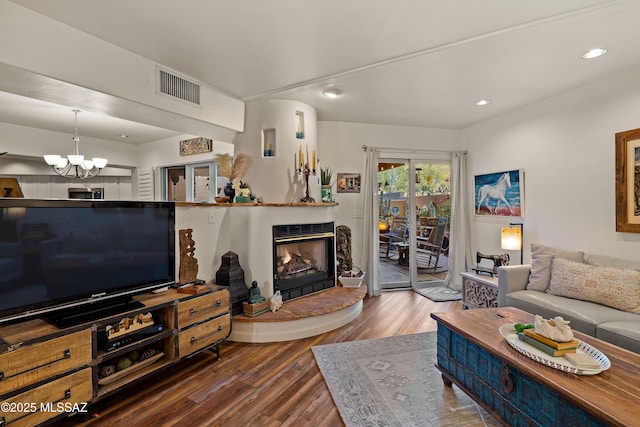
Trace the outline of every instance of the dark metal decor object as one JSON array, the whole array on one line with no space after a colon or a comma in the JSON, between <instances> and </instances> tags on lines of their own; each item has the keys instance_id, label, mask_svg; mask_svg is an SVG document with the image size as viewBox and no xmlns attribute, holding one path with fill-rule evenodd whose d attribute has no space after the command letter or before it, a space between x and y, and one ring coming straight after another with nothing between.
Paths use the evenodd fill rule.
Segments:
<instances>
[{"instance_id":1,"label":"dark metal decor object","mask_svg":"<svg viewBox=\"0 0 640 427\"><path fill-rule=\"evenodd\" d=\"M244 272L239 263L238 255L233 252L229 251L222 256L222 263L219 270L216 273L216 284L228 287L231 294L232 315L243 314L243 302L248 302L249 298L248 289L244 277Z\"/></svg>"}]
</instances>

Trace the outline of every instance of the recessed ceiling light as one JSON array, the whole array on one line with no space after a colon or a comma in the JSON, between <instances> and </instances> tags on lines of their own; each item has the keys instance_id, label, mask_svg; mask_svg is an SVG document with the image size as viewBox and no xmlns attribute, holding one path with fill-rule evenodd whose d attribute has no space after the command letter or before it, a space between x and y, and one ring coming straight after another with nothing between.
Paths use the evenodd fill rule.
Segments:
<instances>
[{"instance_id":1,"label":"recessed ceiling light","mask_svg":"<svg viewBox=\"0 0 640 427\"><path fill-rule=\"evenodd\" d=\"M123 134L119 134L119 137L123 138L127 138L130 136Z\"/></svg>"},{"instance_id":2,"label":"recessed ceiling light","mask_svg":"<svg viewBox=\"0 0 640 427\"><path fill-rule=\"evenodd\" d=\"M601 48L595 48L586 52L582 55L582 59L591 59L599 57L607 53L607 49Z\"/></svg>"},{"instance_id":3,"label":"recessed ceiling light","mask_svg":"<svg viewBox=\"0 0 640 427\"><path fill-rule=\"evenodd\" d=\"M330 88L323 90L322 93L325 96L331 98L336 98L342 94L342 92L340 89L334 88Z\"/></svg>"},{"instance_id":4,"label":"recessed ceiling light","mask_svg":"<svg viewBox=\"0 0 640 427\"><path fill-rule=\"evenodd\" d=\"M492 101L488 99L482 99L475 102L476 107L477 106L484 106L490 103Z\"/></svg>"}]
</instances>

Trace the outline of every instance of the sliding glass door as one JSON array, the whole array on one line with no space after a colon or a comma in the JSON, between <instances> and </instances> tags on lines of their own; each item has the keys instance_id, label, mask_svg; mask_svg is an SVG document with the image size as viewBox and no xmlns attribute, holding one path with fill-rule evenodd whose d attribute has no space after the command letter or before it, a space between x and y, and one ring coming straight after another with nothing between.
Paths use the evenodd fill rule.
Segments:
<instances>
[{"instance_id":1,"label":"sliding glass door","mask_svg":"<svg viewBox=\"0 0 640 427\"><path fill-rule=\"evenodd\" d=\"M413 159L381 158L378 163L379 262L381 289L393 289L419 287L446 279L448 272L448 262L450 219L450 168L448 162L429 161L421 158Z\"/></svg>"}]
</instances>

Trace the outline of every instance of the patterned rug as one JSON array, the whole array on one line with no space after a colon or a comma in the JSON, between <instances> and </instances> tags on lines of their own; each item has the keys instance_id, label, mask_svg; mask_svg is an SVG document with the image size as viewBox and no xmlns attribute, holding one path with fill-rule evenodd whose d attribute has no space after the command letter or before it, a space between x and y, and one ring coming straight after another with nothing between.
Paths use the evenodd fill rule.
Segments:
<instances>
[{"instance_id":1,"label":"patterned rug","mask_svg":"<svg viewBox=\"0 0 640 427\"><path fill-rule=\"evenodd\" d=\"M436 356L436 332L431 332L378 339L347 342L312 347L313 354L343 420L347 426L387 426L391 427L410 426L495 426L501 425L459 389L444 386L440 372L435 368Z\"/></svg>"},{"instance_id":2,"label":"patterned rug","mask_svg":"<svg viewBox=\"0 0 640 427\"><path fill-rule=\"evenodd\" d=\"M461 300L462 296L461 291L456 290L443 286L437 286L435 287L431 287L416 289L414 291L427 298L433 301L438 302L450 301Z\"/></svg>"}]
</instances>

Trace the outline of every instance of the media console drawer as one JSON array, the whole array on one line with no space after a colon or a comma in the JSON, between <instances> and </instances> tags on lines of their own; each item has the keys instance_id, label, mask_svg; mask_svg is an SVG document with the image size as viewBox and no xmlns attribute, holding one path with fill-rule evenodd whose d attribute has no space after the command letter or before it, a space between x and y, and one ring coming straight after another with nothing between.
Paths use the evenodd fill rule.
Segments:
<instances>
[{"instance_id":1,"label":"media console drawer","mask_svg":"<svg viewBox=\"0 0 640 427\"><path fill-rule=\"evenodd\" d=\"M13 427L28 427L37 425L64 412L70 412L86 410L85 402L90 402L92 398L92 372L90 367L50 382L5 400L5 404L9 405L10 411L3 411L0 415L0 419L4 416L4 425L9 425Z\"/></svg>"},{"instance_id":2,"label":"media console drawer","mask_svg":"<svg viewBox=\"0 0 640 427\"><path fill-rule=\"evenodd\" d=\"M221 289L207 294L183 301L178 304L178 328L182 329L188 326L229 311L230 303L229 291L225 289Z\"/></svg>"},{"instance_id":3,"label":"media console drawer","mask_svg":"<svg viewBox=\"0 0 640 427\"><path fill-rule=\"evenodd\" d=\"M230 335L231 329L231 318L229 313L187 329L179 333L178 345L180 359L196 351L217 343L223 340Z\"/></svg>"},{"instance_id":4,"label":"media console drawer","mask_svg":"<svg viewBox=\"0 0 640 427\"><path fill-rule=\"evenodd\" d=\"M0 355L0 395L10 392L91 363L92 358L91 331L87 329L40 343L23 347Z\"/></svg>"}]
</instances>

